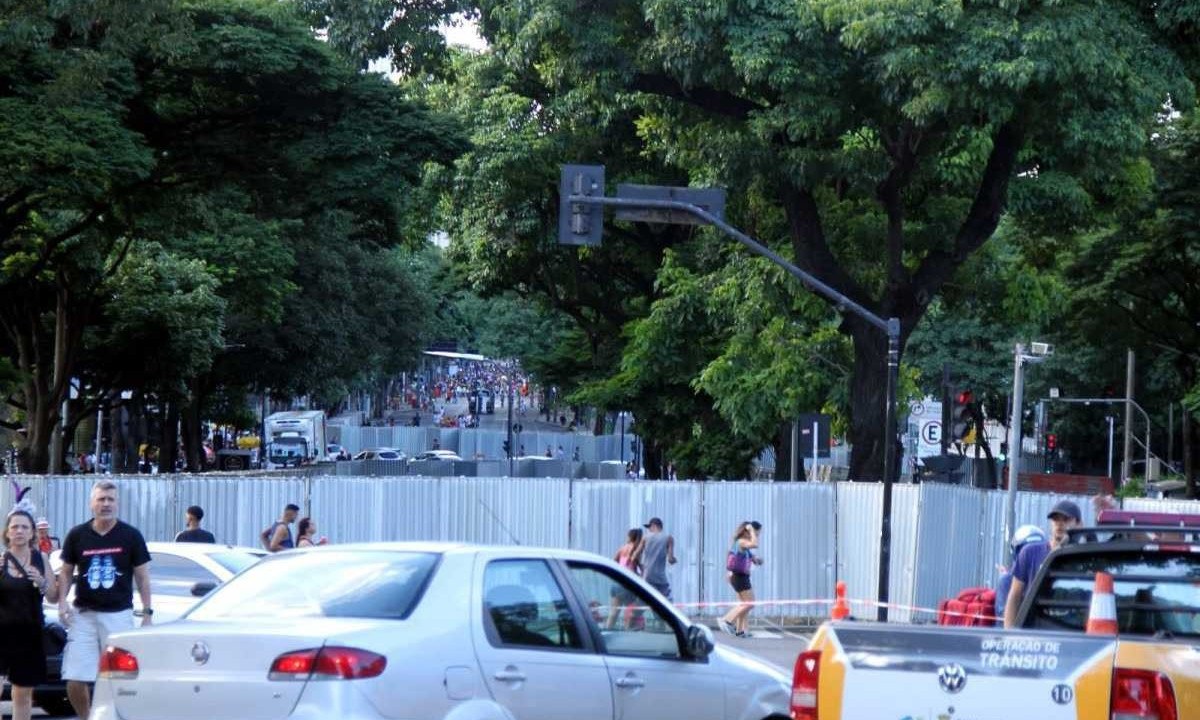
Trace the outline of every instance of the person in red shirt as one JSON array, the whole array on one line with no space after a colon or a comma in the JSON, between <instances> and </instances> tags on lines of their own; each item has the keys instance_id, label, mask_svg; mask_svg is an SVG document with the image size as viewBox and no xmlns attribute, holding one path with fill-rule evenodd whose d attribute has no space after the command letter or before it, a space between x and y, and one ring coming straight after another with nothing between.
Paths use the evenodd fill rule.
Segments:
<instances>
[{"instance_id":1,"label":"person in red shirt","mask_svg":"<svg viewBox=\"0 0 1200 720\"><path fill-rule=\"evenodd\" d=\"M50 525L47 519L43 517L37 519L36 526L36 545L41 552L48 554L61 546L59 539L50 535Z\"/></svg>"}]
</instances>

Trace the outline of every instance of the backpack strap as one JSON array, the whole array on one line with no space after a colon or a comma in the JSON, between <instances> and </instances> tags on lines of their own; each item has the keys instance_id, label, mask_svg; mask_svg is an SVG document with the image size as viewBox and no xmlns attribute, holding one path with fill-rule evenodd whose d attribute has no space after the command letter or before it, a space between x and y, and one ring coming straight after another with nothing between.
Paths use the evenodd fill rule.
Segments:
<instances>
[{"instance_id":1,"label":"backpack strap","mask_svg":"<svg viewBox=\"0 0 1200 720\"><path fill-rule=\"evenodd\" d=\"M26 580L30 580L28 573L18 560L10 552L6 551L4 554L4 561L5 569L10 562L15 566L20 573Z\"/></svg>"}]
</instances>

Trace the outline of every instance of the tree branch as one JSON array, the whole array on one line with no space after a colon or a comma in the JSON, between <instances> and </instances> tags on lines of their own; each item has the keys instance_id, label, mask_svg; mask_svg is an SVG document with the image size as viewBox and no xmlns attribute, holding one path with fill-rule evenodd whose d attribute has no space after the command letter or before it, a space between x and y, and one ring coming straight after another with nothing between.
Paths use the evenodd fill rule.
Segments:
<instances>
[{"instance_id":1,"label":"tree branch","mask_svg":"<svg viewBox=\"0 0 1200 720\"><path fill-rule=\"evenodd\" d=\"M788 186L782 193L782 200L790 228L793 251L796 265L865 307L871 308L875 300L867 296L867 292L848 274L832 253L825 236L818 206L810 190Z\"/></svg>"},{"instance_id":2,"label":"tree branch","mask_svg":"<svg viewBox=\"0 0 1200 720\"><path fill-rule=\"evenodd\" d=\"M963 262L990 238L998 224L1005 205L1008 187L1015 168L1017 156L1025 138L1023 128L1014 120L1010 120L998 128L993 139L993 146L975 198L966 217L956 233L952 252L934 251L926 256L914 276L912 290L915 301L922 306L927 305Z\"/></svg>"},{"instance_id":3,"label":"tree branch","mask_svg":"<svg viewBox=\"0 0 1200 720\"><path fill-rule=\"evenodd\" d=\"M920 141L920 132L909 122L905 122L894 139L882 133L885 148L893 163L888 175L877 185L876 194L887 215L887 284L890 292L907 285L909 279L903 265L904 237L904 208L902 192L911 179L917 164L916 148Z\"/></svg>"},{"instance_id":4,"label":"tree branch","mask_svg":"<svg viewBox=\"0 0 1200 720\"><path fill-rule=\"evenodd\" d=\"M637 74L631 79L630 88L635 91L666 97L682 101L709 112L738 120L744 120L753 112L766 109L764 106L731 93L706 87L698 87L686 88L676 80L665 75L653 74Z\"/></svg>"}]
</instances>

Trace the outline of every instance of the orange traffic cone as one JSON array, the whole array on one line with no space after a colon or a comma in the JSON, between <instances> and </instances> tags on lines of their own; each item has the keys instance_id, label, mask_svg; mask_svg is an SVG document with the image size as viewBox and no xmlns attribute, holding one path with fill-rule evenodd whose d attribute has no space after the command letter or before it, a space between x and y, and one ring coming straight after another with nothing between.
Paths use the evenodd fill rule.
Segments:
<instances>
[{"instance_id":1,"label":"orange traffic cone","mask_svg":"<svg viewBox=\"0 0 1200 720\"><path fill-rule=\"evenodd\" d=\"M1086 628L1086 634L1109 635L1117 635L1118 629L1115 598L1112 575L1102 572L1096 572L1093 593Z\"/></svg>"},{"instance_id":2,"label":"orange traffic cone","mask_svg":"<svg viewBox=\"0 0 1200 720\"><path fill-rule=\"evenodd\" d=\"M831 612L831 618L834 620L841 620L846 618L850 614L850 609L846 597L846 585L845 581L837 581L835 588L836 597Z\"/></svg>"}]
</instances>

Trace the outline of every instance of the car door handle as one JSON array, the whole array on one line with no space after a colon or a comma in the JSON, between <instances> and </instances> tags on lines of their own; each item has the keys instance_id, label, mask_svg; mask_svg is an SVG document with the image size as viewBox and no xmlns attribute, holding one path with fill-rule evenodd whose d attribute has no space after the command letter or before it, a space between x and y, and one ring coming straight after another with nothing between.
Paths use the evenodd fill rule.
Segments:
<instances>
[{"instance_id":1,"label":"car door handle","mask_svg":"<svg viewBox=\"0 0 1200 720\"><path fill-rule=\"evenodd\" d=\"M644 680L632 674L615 680L615 686L623 688L640 688L645 686Z\"/></svg>"},{"instance_id":2,"label":"car door handle","mask_svg":"<svg viewBox=\"0 0 1200 720\"><path fill-rule=\"evenodd\" d=\"M495 680L503 682L522 682L526 680L526 675L514 667L510 666L502 670L498 671L492 676Z\"/></svg>"}]
</instances>

